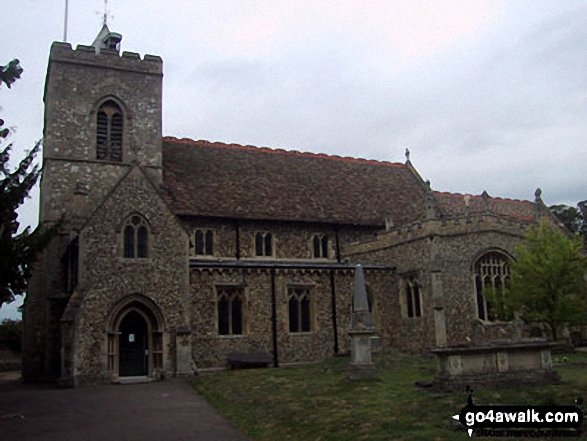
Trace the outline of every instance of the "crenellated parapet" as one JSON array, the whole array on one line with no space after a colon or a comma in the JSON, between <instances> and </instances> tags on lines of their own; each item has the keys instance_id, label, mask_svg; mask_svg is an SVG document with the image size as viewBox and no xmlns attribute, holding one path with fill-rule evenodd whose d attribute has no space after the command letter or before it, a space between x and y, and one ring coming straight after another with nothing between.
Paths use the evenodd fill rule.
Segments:
<instances>
[{"instance_id":1,"label":"crenellated parapet","mask_svg":"<svg viewBox=\"0 0 587 441\"><path fill-rule=\"evenodd\" d=\"M78 45L74 50L70 43L62 42L54 42L51 47L49 62L49 66L53 63L57 62L78 64L107 69L117 69L127 71L135 71L144 74L162 75L163 63L161 57L147 54L141 59L141 54L124 51L121 56L117 50L103 48L98 51L95 46L85 45ZM52 71L49 67L48 74Z\"/></svg>"},{"instance_id":2,"label":"crenellated parapet","mask_svg":"<svg viewBox=\"0 0 587 441\"><path fill-rule=\"evenodd\" d=\"M440 219L436 218L423 220L404 225L379 233L373 240L350 245L342 250L344 257L354 256L393 247L411 242L438 237L473 235L482 233L495 232L521 238L525 237L527 230L531 225L535 225L536 221L531 219L500 215L489 213L472 214Z\"/></svg>"}]
</instances>

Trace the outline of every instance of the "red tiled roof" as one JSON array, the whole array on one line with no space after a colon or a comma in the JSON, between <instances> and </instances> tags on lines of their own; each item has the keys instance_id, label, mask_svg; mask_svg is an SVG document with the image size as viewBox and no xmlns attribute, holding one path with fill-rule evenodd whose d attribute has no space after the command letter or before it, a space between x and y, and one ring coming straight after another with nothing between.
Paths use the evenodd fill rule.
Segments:
<instances>
[{"instance_id":1,"label":"red tiled roof","mask_svg":"<svg viewBox=\"0 0 587 441\"><path fill-rule=\"evenodd\" d=\"M481 195L474 195L440 192L434 191L433 194L441 213L446 217L453 217L476 213L487 212L520 220L533 221L537 221L535 204L529 201L506 199L488 196L485 198Z\"/></svg>"},{"instance_id":2,"label":"red tiled roof","mask_svg":"<svg viewBox=\"0 0 587 441\"><path fill-rule=\"evenodd\" d=\"M384 225L386 216L391 215L395 224L407 223L422 217L425 205L425 191L418 179L404 164L300 152L164 137L163 144L164 183L168 200L173 210L178 214L266 220L282 220L370 225Z\"/></svg>"}]
</instances>

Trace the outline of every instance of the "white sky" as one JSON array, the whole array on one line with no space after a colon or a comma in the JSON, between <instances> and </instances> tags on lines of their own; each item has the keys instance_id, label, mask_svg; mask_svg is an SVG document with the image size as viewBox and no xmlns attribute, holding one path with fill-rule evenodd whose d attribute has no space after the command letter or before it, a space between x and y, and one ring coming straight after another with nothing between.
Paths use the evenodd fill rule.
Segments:
<instances>
[{"instance_id":1,"label":"white sky","mask_svg":"<svg viewBox=\"0 0 587 441\"><path fill-rule=\"evenodd\" d=\"M123 35L122 50L159 55L164 59L163 102L163 135L404 162L405 147L410 148L412 162L435 190L479 194L485 189L493 196L532 200L535 188L542 187L544 203L573 205L587 198L586 146L587 132L587 1L480 0L369 0L175 0L110 0L110 29ZM63 40L64 0L3 0L1 65L17 57L26 71L12 89L0 88L0 116L13 128L16 159L42 135L44 78L51 41ZM70 0L68 41L75 45L92 43L101 26L104 0ZM22 224L36 225L38 200L35 194L22 211Z\"/></svg>"}]
</instances>

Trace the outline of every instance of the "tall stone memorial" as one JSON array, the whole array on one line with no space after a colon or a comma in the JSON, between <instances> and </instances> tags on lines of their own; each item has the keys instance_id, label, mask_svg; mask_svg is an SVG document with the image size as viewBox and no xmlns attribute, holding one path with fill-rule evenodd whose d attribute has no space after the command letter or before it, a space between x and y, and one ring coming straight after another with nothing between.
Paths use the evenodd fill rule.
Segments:
<instances>
[{"instance_id":1,"label":"tall stone memorial","mask_svg":"<svg viewBox=\"0 0 587 441\"><path fill-rule=\"evenodd\" d=\"M376 379L376 369L372 359L371 338L376 335L376 331L369 308L368 300L364 278L363 269L361 265L357 265L355 271L355 286L353 300L352 327L349 333L351 341L351 362L349 370L349 378L352 380L371 380Z\"/></svg>"}]
</instances>

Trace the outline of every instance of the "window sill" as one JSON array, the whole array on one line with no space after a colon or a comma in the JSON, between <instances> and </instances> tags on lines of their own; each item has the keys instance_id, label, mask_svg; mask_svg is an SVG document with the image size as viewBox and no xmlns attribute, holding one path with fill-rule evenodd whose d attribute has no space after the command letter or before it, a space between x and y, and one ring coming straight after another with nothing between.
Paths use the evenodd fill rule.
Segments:
<instances>
[{"instance_id":1,"label":"window sill","mask_svg":"<svg viewBox=\"0 0 587 441\"><path fill-rule=\"evenodd\" d=\"M311 336L316 334L316 331L308 331L306 332L288 332L288 335L291 336Z\"/></svg>"},{"instance_id":2,"label":"window sill","mask_svg":"<svg viewBox=\"0 0 587 441\"><path fill-rule=\"evenodd\" d=\"M515 324L515 321L508 321L490 320L477 318L476 321L482 325L485 326L497 326L510 325Z\"/></svg>"},{"instance_id":3,"label":"window sill","mask_svg":"<svg viewBox=\"0 0 587 441\"><path fill-rule=\"evenodd\" d=\"M144 265L153 263L151 258L129 258L121 257L120 256L119 261L125 264L140 264Z\"/></svg>"},{"instance_id":4,"label":"window sill","mask_svg":"<svg viewBox=\"0 0 587 441\"><path fill-rule=\"evenodd\" d=\"M247 336L245 334L227 335L221 335L217 334L216 337L222 339L241 339L245 337Z\"/></svg>"},{"instance_id":5,"label":"window sill","mask_svg":"<svg viewBox=\"0 0 587 441\"><path fill-rule=\"evenodd\" d=\"M313 263L317 262L326 263L337 263L338 260L331 258L315 258L311 257L303 258L286 257L264 256L252 256L248 257L241 257L240 261L273 261L291 263Z\"/></svg>"}]
</instances>

